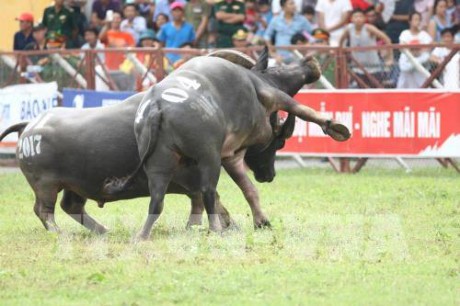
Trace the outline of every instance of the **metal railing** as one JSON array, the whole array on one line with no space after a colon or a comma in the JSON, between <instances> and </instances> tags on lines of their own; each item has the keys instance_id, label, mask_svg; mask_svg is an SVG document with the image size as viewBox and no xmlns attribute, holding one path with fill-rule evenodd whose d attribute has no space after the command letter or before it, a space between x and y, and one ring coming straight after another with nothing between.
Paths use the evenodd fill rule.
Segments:
<instances>
[{"instance_id":1,"label":"metal railing","mask_svg":"<svg viewBox=\"0 0 460 306\"><path fill-rule=\"evenodd\" d=\"M128 49L81 50L60 50L0 52L0 87L21 83L57 81L59 88L69 87L74 88L117 90L142 90L156 83L180 65L176 63L171 63L167 56L173 53L180 55L180 64L192 57L206 54L213 50L195 49L172 49L130 48ZM401 75L399 61L401 54L405 55L423 81L419 88L441 88L446 81L442 79L447 66L458 60L460 45L442 46L435 44L428 45L393 45L374 47L359 47L349 48L318 46L292 46L279 48L293 55L289 61L295 61L301 56L311 55L317 58L322 65L323 79L309 87L319 89L330 88L398 88L398 79ZM449 49L447 56L438 64L428 60L421 63L416 59L421 50L429 54L435 47L445 47ZM239 50L254 58L261 52L262 47L250 47ZM362 62L360 55L374 54L374 63ZM460 80L448 80L459 84Z\"/></svg>"}]
</instances>

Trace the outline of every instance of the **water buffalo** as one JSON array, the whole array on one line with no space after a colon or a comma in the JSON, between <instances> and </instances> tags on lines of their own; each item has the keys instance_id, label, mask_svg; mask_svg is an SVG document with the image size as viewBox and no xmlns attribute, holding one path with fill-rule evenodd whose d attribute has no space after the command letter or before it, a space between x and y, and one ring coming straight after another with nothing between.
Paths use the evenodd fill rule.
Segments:
<instances>
[{"instance_id":1,"label":"water buffalo","mask_svg":"<svg viewBox=\"0 0 460 306\"><path fill-rule=\"evenodd\" d=\"M145 93L141 93L129 98L121 104L102 109L56 109L47 113L30 124L19 141L18 156L21 169L35 193L36 199L34 211L48 230L57 230L58 228L54 220L54 209L58 191L65 189L60 206L77 221L92 231L101 233L107 230L87 214L84 208L87 197L96 201L102 206L106 202L149 195L146 177L141 172L128 190L115 196L106 194L101 191L105 177L123 176L133 170L139 161L137 148L132 127L136 111ZM265 70L266 58L262 55L255 68L267 82L293 95L306 83L314 81L316 77L306 61L283 70L274 69ZM192 208L188 225L200 224L203 207L200 193L188 193L192 200ZM294 123L292 119L280 129L276 131L277 123L272 121L277 137L273 143L281 143L292 134ZM221 56L248 68L255 65L239 53L219 52L213 56ZM274 175L273 163L270 167L261 167L260 174L256 173L256 177L264 177L265 182L271 180ZM231 218L225 208L217 200L216 204L222 218L221 222L226 225L231 224ZM22 131L28 123L22 123L10 127L0 136L0 140L8 134L15 131ZM185 193L184 189L173 183L167 191ZM259 213L259 219L254 222L258 226L268 223L264 215ZM255 154L254 157L261 157L261 154ZM263 174L268 168L269 174ZM246 197L252 192L245 192Z\"/></svg>"},{"instance_id":2,"label":"water buffalo","mask_svg":"<svg viewBox=\"0 0 460 306\"><path fill-rule=\"evenodd\" d=\"M151 198L146 222L138 236L141 239L147 239L155 222L162 212L164 195L170 182L175 182L192 192L201 192L204 204L208 217L210 230L220 231L221 227L215 206L216 188L222 166L244 193L253 213L254 218L265 218L260 208L256 188L247 186L249 181L244 168L244 158L247 148L251 146L262 146L253 154L260 154L276 140L270 118L273 113L283 110L304 120L314 122L321 126L325 133L338 141L345 141L351 136L348 130L343 124L321 117L315 110L299 104L286 93L274 87L258 74L218 57L199 57L190 60L147 92L140 105L134 121L134 129L141 161L135 171L130 175L122 179L111 179L103 189L109 194L116 194L130 188L138 173L144 170L148 178ZM305 75L298 82L303 82L310 75ZM310 64L318 64L310 60ZM283 67L278 70L283 73Z\"/></svg>"}]
</instances>

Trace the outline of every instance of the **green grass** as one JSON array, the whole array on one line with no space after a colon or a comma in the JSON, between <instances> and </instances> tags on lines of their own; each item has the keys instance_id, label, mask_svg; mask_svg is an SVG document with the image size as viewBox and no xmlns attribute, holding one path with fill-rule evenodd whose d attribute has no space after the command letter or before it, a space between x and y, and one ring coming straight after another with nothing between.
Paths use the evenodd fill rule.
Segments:
<instances>
[{"instance_id":1,"label":"green grass","mask_svg":"<svg viewBox=\"0 0 460 306\"><path fill-rule=\"evenodd\" d=\"M460 176L452 171L441 169L416 170L408 175L399 170L365 170L357 175L339 175L327 170L280 170L274 183L259 185L263 207L273 224L273 230L253 231L249 209L241 194L227 176L222 176L219 186L221 198L237 221L240 229L228 231L220 235L207 233L205 225L186 232L185 225L189 209L188 199L180 196L168 196L163 214L155 227L150 241L134 244L131 239L146 218L148 200L146 198L107 204L102 210L90 201L87 208L93 216L112 230L106 237L92 235L63 213L60 207L56 207L56 220L64 232L60 235L47 233L33 213L33 193L21 174L0 174L0 305L102 305L219 304L302 305L306 304L391 305L421 304L430 305L459 305L460 279Z\"/></svg>"}]
</instances>

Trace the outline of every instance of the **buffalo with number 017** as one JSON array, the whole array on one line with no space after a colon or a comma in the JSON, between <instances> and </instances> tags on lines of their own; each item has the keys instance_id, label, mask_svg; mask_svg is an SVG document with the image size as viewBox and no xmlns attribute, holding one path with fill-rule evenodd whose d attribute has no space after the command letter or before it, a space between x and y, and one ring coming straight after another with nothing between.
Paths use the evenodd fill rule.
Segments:
<instances>
[{"instance_id":1,"label":"buffalo with number 017","mask_svg":"<svg viewBox=\"0 0 460 306\"><path fill-rule=\"evenodd\" d=\"M102 108L90 109L53 109L28 124L27 122L13 125L0 135L0 140L10 133L24 131L18 142L17 155L20 167L35 194L35 202L34 211L48 230L59 230L53 217L58 193L64 189L61 206L66 213L90 230L100 233L106 232L106 228L89 216L84 208L88 198L97 201L101 207L107 202L150 195L147 178L141 170L132 181L129 188L115 195L104 192L103 188L106 178L126 176L135 169L140 160L133 128L136 112L146 93L140 93L129 98L120 104ZM210 55L224 58L246 68L252 68L253 72L270 85L278 88L292 96L305 84L315 81L319 76L319 71L314 61L307 59L299 63L284 67L266 69L266 54L260 57L256 65L248 58L239 52L219 51ZM273 130L273 139L268 146L250 146L246 155L246 162L255 172L256 179L260 181L271 181L274 176L274 150L281 148L286 138L291 136L294 126L294 116L290 115L283 125L279 125L275 114L270 117ZM190 192L172 181L166 192L187 194L192 200L192 208L188 225L201 224L201 216L204 209L201 193ZM242 181L246 179L244 193L249 202L257 198L257 191L246 176L240 173ZM216 204L223 226L231 225L231 218L226 210L217 199ZM267 219L260 209L253 213L255 227L269 224Z\"/></svg>"}]
</instances>

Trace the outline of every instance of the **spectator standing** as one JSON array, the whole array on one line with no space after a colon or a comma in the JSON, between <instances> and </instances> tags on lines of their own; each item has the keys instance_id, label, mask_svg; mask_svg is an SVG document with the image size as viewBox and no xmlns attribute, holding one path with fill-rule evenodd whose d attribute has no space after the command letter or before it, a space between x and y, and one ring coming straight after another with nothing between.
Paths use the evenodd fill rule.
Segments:
<instances>
[{"instance_id":1,"label":"spectator standing","mask_svg":"<svg viewBox=\"0 0 460 306\"><path fill-rule=\"evenodd\" d=\"M137 0L136 3L138 7L139 14L143 17L148 21L149 16L152 17L150 14L151 14L151 9L152 5L154 8L155 4L155 0Z\"/></svg>"},{"instance_id":2,"label":"spectator standing","mask_svg":"<svg viewBox=\"0 0 460 306\"><path fill-rule=\"evenodd\" d=\"M302 10L302 14L308 21L313 29L319 28L318 27L315 15L316 13L314 7L307 5L309 6L305 6Z\"/></svg>"},{"instance_id":3,"label":"spectator standing","mask_svg":"<svg viewBox=\"0 0 460 306\"><path fill-rule=\"evenodd\" d=\"M217 39L216 44L217 48L232 48L232 37L238 30L243 28L243 23L245 19L245 5L243 1L239 0L217 0L214 6L214 14L217 21Z\"/></svg>"},{"instance_id":4,"label":"spectator standing","mask_svg":"<svg viewBox=\"0 0 460 306\"><path fill-rule=\"evenodd\" d=\"M427 30L429 22L431 18L434 4L435 0L415 0L414 3L414 10L419 13L420 13L422 17L421 28L423 30Z\"/></svg>"},{"instance_id":5,"label":"spectator standing","mask_svg":"<svg viewBox=\"0 0 460 306\"><path fill-rule=\"evenodd\" d=\"M282 7L281 2L280 0L272 0L272 13L275 15L279 15L283 11ZM294 0L296 7L296 11L297 13L301 13L302 9L304 6L304 1L302 0Z\"/></svg>"},{"instance_id":6,"label":"spectator standing","mask_svg":"<svg viewBox=\"0 0 460 306\"><path fill-rule=\"evenodd\" d=\"M107 47L112 48L134 47L136 44L134 38L131 33L123 31L121 29L122 16L120 12L113 12L112 20L109 19L107 24L102 30L99 35L100 39Z\"/></svg>"},{"instance_id":7,"label":"spectator standing","mask_svg":"<svg viewBox=\"0 0 460 306\"><path fill-rule=\"evenodd\" d=\"M399 36L403 30L408 29L408 25L409 17L410 12L413 11L413 0L396 0L394 12L387 24L385 31L390 38L393 43L399 43Z\"/></svg>"},{"instance_id":8,"label":"spectator standing","mask_svg":"<svg viewBox=\"0 0 460 306\"><path fill-rule=\"evenodd\" d=\"M247 30L249 32L253 34L255 34L255 33L257 29L257 21L259 18L259 14L256 8L256 4L255 0L246 0L245 3L245 15L244 26Z\"/></svg>"},{"instance_id":9,"label":"spectator standing","mask_svg":"<svg viewBox=\"0 0 460 306\"><path fill-rule=\"evenodd\" d=\"M158 35L159 31L163 25L169 22L169 18L168 15L161 13L157 16L154 25L153 29Z\"/></svg>"},{"instance_id":10,"label":"spectator standing","mask_svg":"<svg viewBox=\"0 0 460 306\"><path fill-rule=\"evenodd\" d=\"M453 24L459 24L460 22L456 17L456 11L458 10L460 14L460 4L459 4L457 9L456 0L447 0L447 7L446 12L448 20Z\"/></svg>"},{"instance_id":11,"label":"spectator standing","mask_svg":"<svg viewBox=\"0 0 460 306\"><path fill-rule=\"evenodd\" d=\"M373 25L380 30L384 30L386 25L385 24L381 15L381 14L378 13L375 7L376 6L370 6L364 11L365 13L366 18L367 22L368 23Z\"/></svg>"},{"instance_id":12,"label":"spectator standing","mask_svg":"<svg viewBox=\"0 0 460 306\"><path fill-rule=\"evenodd\" d=\"M256 43L263 42L263 37L267 28L273 17L273 14L271 10L269 0L259 0L258 3L258 15L256 23L257 30L253 41Z\"/></svg>"},{"instance_id":13,"label":"spectator standing","mask_svg":"<svg viewBox=\"0 0 460 306\"><path fill-rule=\"evenodd\" d=\"M211 12L211 6L204 0L189 0L185 6L185 18L187 22L193 25L195 31L196 37L196 47L201 48L207 48L208 34L207 30L209 19Z\"/></svg>"},{"instance_id":14,"label":"spectator standing","mask_svg":"<svg viewBox=\"0 0 460 306\"><path fill-rule=\"evenodd\" d=\"M325 30L330 33L330 40L329 42L331 46L338 46L340 38L343 32L345 26L348 22L352 9L350 0L319 0L315 8L317 13L318 19L318 23L319 27Z\"/></svg>"},{"instance_id":15,"label":"spectator standing","mask_svg":"<svg viewBox=\"0 0 460 306\"><path fill-rule=\"evenodd\" d=\"M34 42L33 33L33 26L34 18L32 14L27 12L19 14L21 15L15 19L19 22L19 26L20 30L15 33L14 37L13 50L24 50L27 45Z\"/></svg>"},{"instance_id":16,"label":"spectator standing","mask_svg":"<svg viewBox=\"0 0 460 306\"><path fill-rule=\"evenodd\" d=\"M108 18L106 25L102 29L99 35L100 40L109 48L119 48L134 47L136 44L134 38L130 33L122 31L120 26L122 21L122 17L120 12L113 12L112 19ZM118 70L121 64L124 60L124 55L121 53L116 53L112 52L106 54L106 63L107 67L111 70Z\"/></svg>"},{"instance_id":17,"label":"spectator standing","mask_svg":"<svg viewBox=\"0 0 460 306\"><path fill-rule=\"evenodd\" d=\"M443 72L442 81L446 89L460 89L460 56L458 51L445 67ZM450 29L445 29L441 31L441 43L446 46L440 47L436 47L431 54L430 60L438 65L442 63L447 56L451 53L451 49L449 48L454 42L454 32Z\"/></svg>"},{"instance_id":18,"label":"spectator standing","mask_svg":"<svg viewBox=\"0 0 460 306\"><path fill-rule=\"evenodd\" d=\"M431 19L428 26L428 32L432 38L436 42L440 42L441 38L441 31L452 26L452 23L448 17L446 12L447 8L447 0L439 0L435 2L434 10L434 14Z\"/></svg>"},{"instance_id":19,"label":"spectator standing","mask_svg":"<svg viewBox=\"0 0 460 306\"><path fill-rule=\"evenodd\" d=\"M26 45L24 50L33 50L37 51L42 50L47 50L46 37L46 27L42 25L44 24L39 24L34 27L33 28L33 35L34 41ZM33 64L42 66L42 67L49 63L49 59L47 55L32 55L34 56L30 56L30 58Z\"/></svg>"},{"instance_id":20,"label":"spectator standing","mask_svg":"<svg viewBox=\"0 0 460 306\"><path fill-rule=\"evenodd\" d=\"M421 72L416 69L414 65L406 54L401 53L399 60L399 67L401 71L399 77L397 85L398 88L420 88L425 80L425 76ZM400 44L410 44L408 45L428 44L432 42L432 38L426 31L420 30L421 16L419 13L415 12L409 16L409 29L403 31L399 38ZM423 65L428 62L430 54L427 50L411 48L410 51L417 62Z\"/></svg>"},{"instance_id":21,"label":"spectator standing","mask_svg":"<svg viewBox=\"0 0 460 306\"><path fill-rule=\"evenodd\" d=\"M121 5L119 0L95 0L92 5L92 19L97 25L101 27L105 25L105 23L107 11L117 12L121 12Z\"/></svg>"},{"instance_id":22,"label":"spectator standing","mask_svg":"<svg viewBox=\"0 0 460 306\"><path fill-rule=\"evenodd\" d=\"M89 27L84 30L84 37L85 43L81 48L81 50L104 50L105 46L100 41L98 38L99 34L99 31L94 27ZM101 63L105 63L105 56L104 52L98 52L97 55Z\"/></svg>"},{"instance_id":23,"label":"spectator standing","mask_svg":"<svg viewBox=\"0 0 460 306\"><path fill-rule=\"evenodd\" d=\"M286 50L280 50L277 52L272 43L273 38L276 46L286 46L291 45L291 38L297 33L303 33L305 32L309 34L312 31L311 26L307 19L296 11L296 3L292 0L281 0L281 5L284 11L279 15L274 17L267 28L264 38L270 49L270 55L275 58L276 62L279 64L283 62L288 63L293 60L292 53Z\"/></svg>"},{"instance_id":24,"label":"spectator standing","mask_svg":"<svg viewBox=\"0 0 460 306\"><path fill-rule=\"evenodd\" d=\"M138 15L138 8L136 4L132 3L127 3L124 7L123 11L125 19L121 22L120 26L121 30L125 32L129 32L134 38L137 44L139 40L140 33L146 30L146 21L144 17Z\"/></svg>"},{"instance_id":25,"label":"spectator standing","mask_svg":"<svg viewBox=\"0 0 460 306\"><path fill-rule=\"evenodd\" d=\"M42 21L43 25L47 28L48 33L50 37L54 37L57 42L61 40L65 42L67 48L71 48L78 47L75 44L75 40L77 37L78 31L76 21L72 12L64 6L64 0L55 0L54 5L46 8L43 15Z\"/></svg>"},{"instance_id":26,"label":"spectator standing","mask_svg":"<svg viewBox=\"0 0 460 306\"><path fill-rule=\"evenodd\" d=\"M178 2L184 5L185 7L185 0L156 0L156 4L155 8L154 19L156 22L157 17L159 14L163 14L167 15L169 20L173 19L172 18L171 11L170 7L172 3L177 2Z\"/></svg>"},{"instance_id":27,"label":"spectator standing","mask_svg":"<svg viewBox=\"0 0 460 306\"><path fill-rule=\"evenodd\" d=\"M172 21L162 26L159 33L158 38L164 47L169 48L179 48L188 43L193 44L195 40L195 33L193 27L190 23L186 22L184 16L184 5L180 2L174 2L171 6L171 10L173 18ZM166 56L172 64L173 63L180 59L181 55L174 53L168 53Z\"/></svg>"},{"instance_id":28,"label":"spectator standing","mask_svg":"<svg viewBox=\"0 0 460 306\"><path fill-rule=\"evenodd\" d=\"M366 47L370 46L377 47L377 38L385 42L385 44L391 44L390 38L384 33L371 24L365 24L366 18L363 11L359 9L355 9L352 14L351 23L347 25L340 40L340 46L343 46L347 40L349 47ZM361 51L353 51L351 54L356 61L363 65L367 72L379 80L383 80L383 67L377 49L373 50ZM370 87L375 87L373 82L370 79L360 68L353 64L352 63L353 69L360 78ZM388 66L392 66L393 54L388 52L386 64Z\"/></svg>"}]
</instances>

